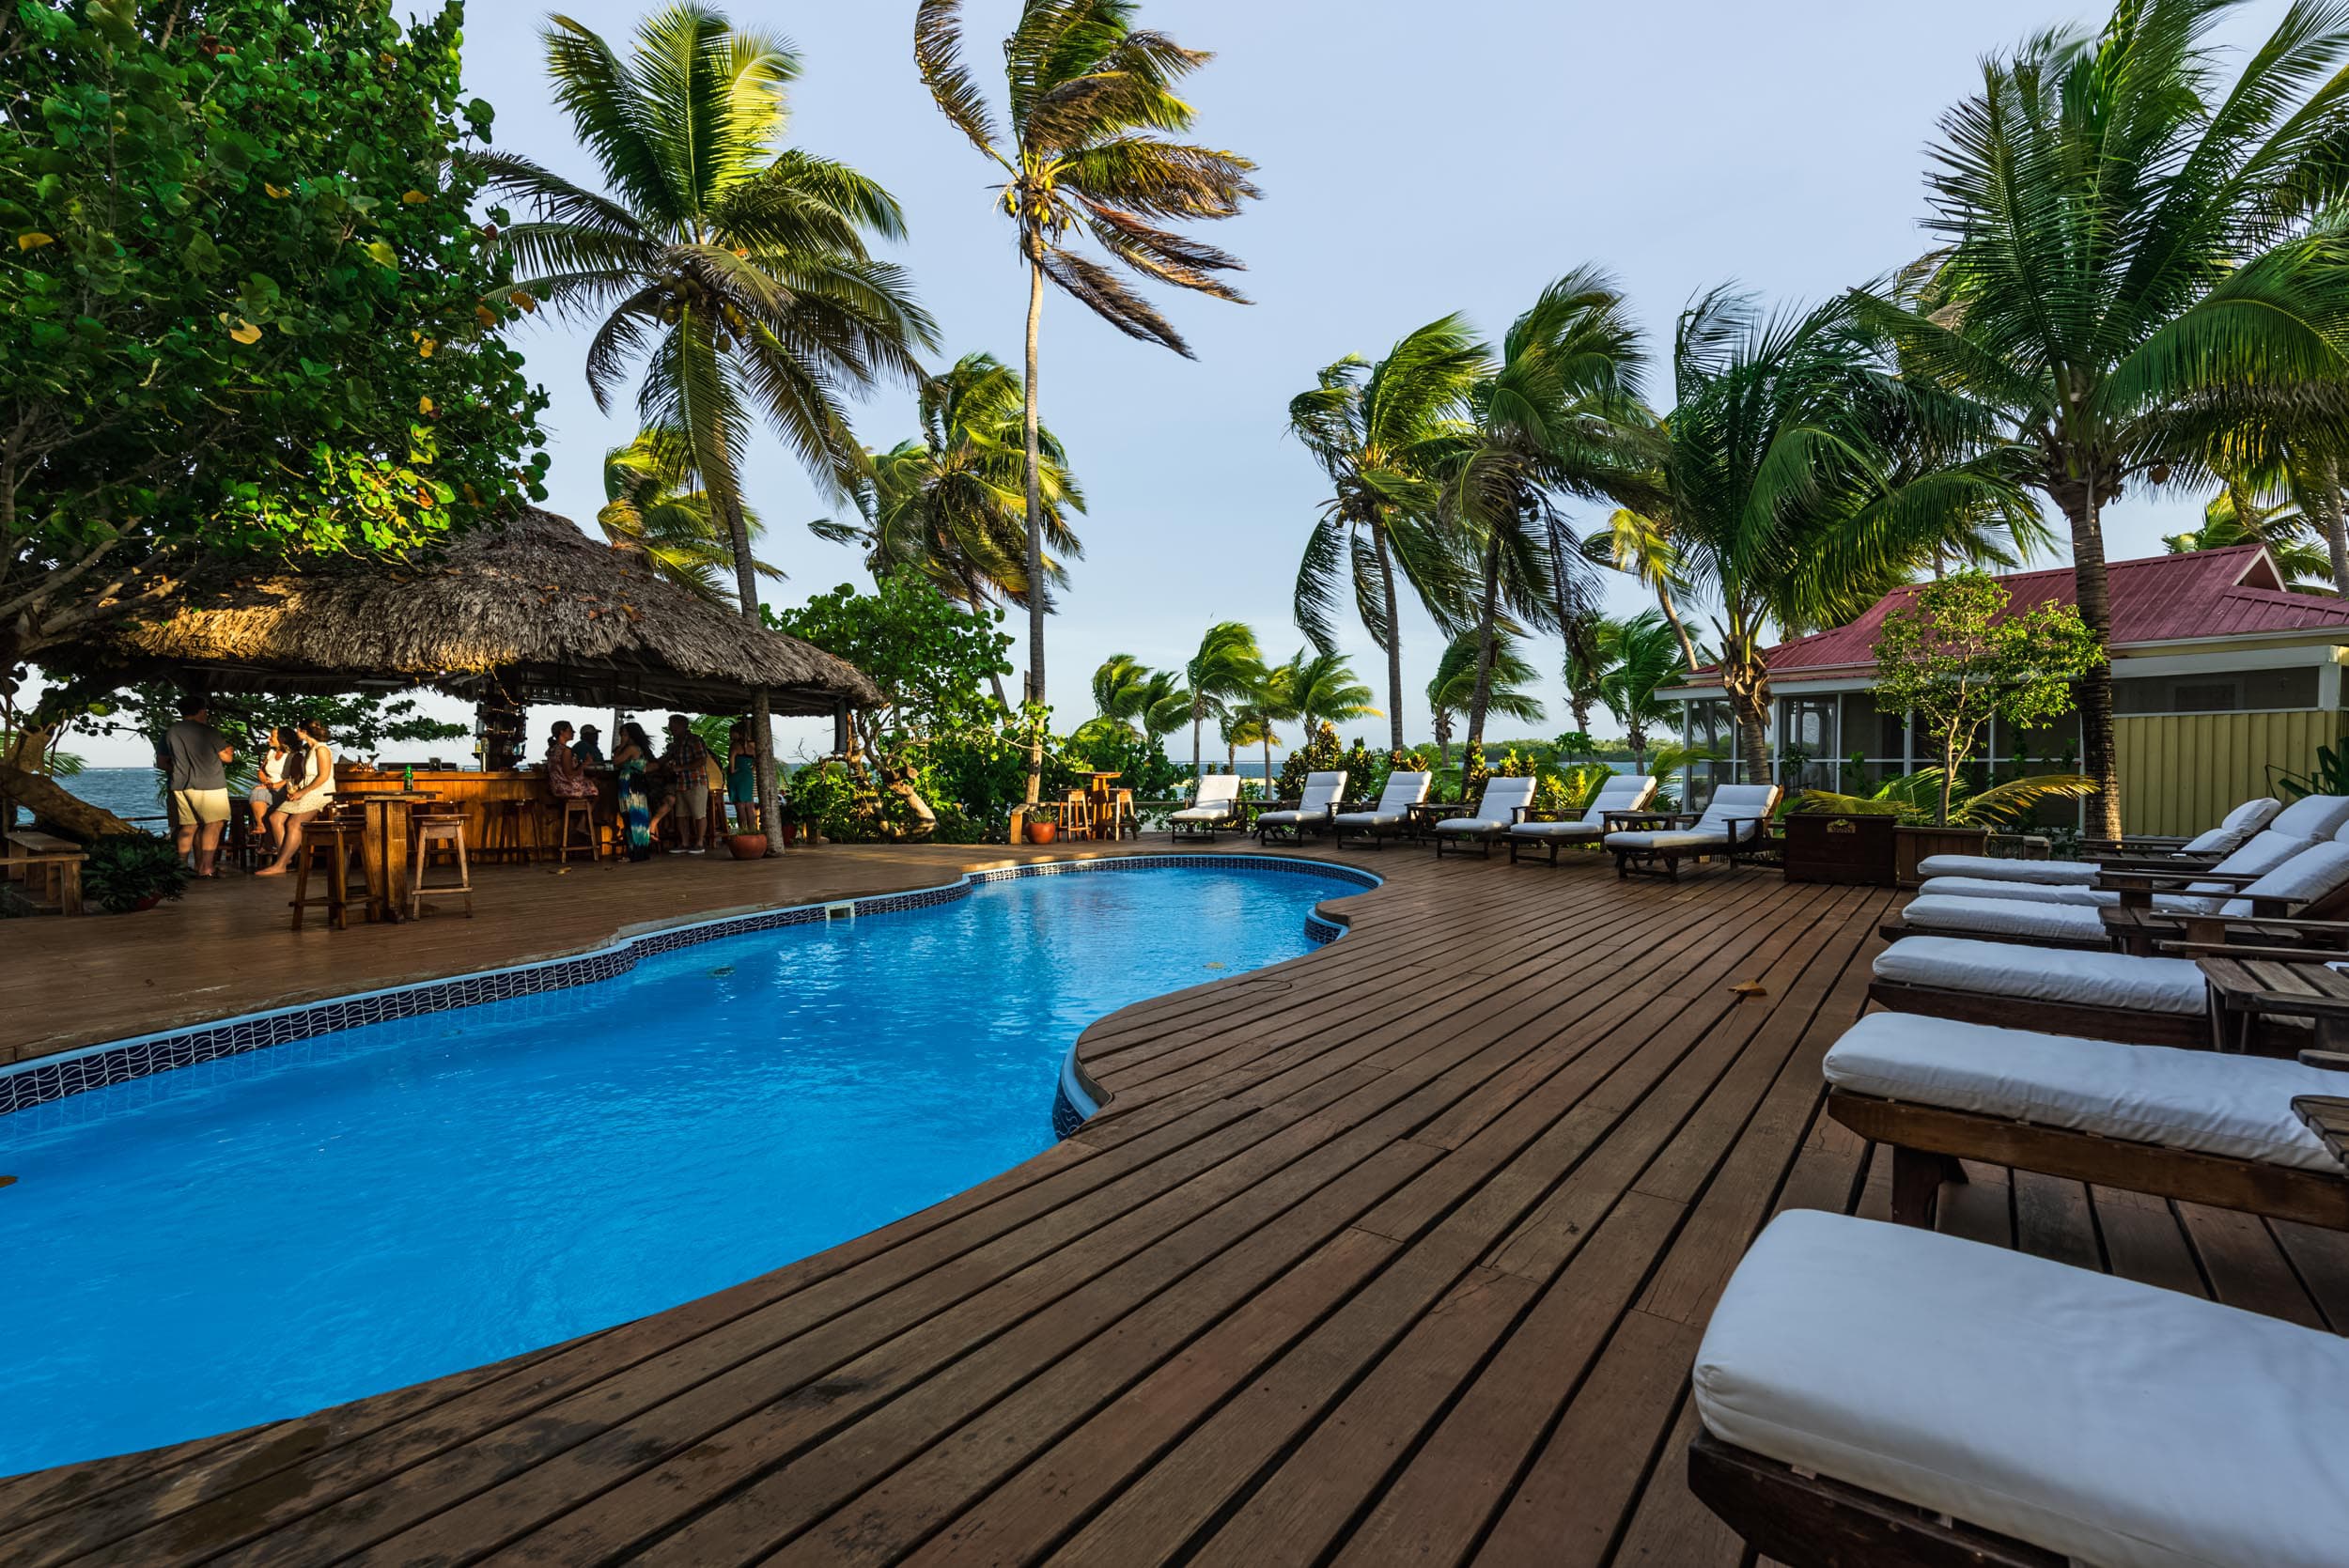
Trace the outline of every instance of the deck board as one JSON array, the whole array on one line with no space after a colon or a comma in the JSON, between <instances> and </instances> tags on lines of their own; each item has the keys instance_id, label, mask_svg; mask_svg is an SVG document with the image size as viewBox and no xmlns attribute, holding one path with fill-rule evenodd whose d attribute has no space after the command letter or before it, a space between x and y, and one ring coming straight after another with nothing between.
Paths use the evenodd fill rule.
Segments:
<instances>
[{"instance_id":1,"label":"deck board","mask_svg":"<svg viewBox=\"0 0 2349 1568\"><path fill-rule=\"evenodd\" d=\"M0 1483L0 1559L11 1563L1150 1563L1740 1564L1743 1548L1687 1491L1688 1363L1719 1292L1760 1224L1786 1206L1885 1213L1890 1163L1825 1116L1819 1058L1859 1011L1890 893L1795 885L1757 870L1623 881L1593 861L1514 867L1392 849L1359 858L1389 883L1330 906L1353 923L1346 939L1289 964L1148 1001L1094 1025L1080 1050L1111 1104L1070 1141L935 1208L735 1288L537 1355L289 1422ZM1944 1196L1943 1228L2307 1322L2349 1327L2349 1245L2344 1236L1982 1167ZM997 852L860 851L764 876L802 891L922 885ZM490 944L598 941L592 917L556 913L539 876L511 873L503 910L553 921L524 938L490 922ZM345 933L367 975L449 959L438 930L423 953L386 953L381 932ZM671 868L652 867L642 904L706 898ZM290 972L248 979L241 995L292 984ZM229 920L226 898L178 939ZM199 1001L144 999L175 1018Z\"/></svg>"}]
</instances>

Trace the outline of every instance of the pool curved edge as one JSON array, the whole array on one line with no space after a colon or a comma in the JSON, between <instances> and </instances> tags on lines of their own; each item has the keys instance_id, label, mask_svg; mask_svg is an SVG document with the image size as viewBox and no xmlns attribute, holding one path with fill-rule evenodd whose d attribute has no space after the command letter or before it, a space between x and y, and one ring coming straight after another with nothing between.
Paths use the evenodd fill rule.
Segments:
<instances>
[{"instance_id":1,"label":"pool curved edge","mask_svg":"<svg viewBox=\"0 0 2349 1568\"><path fill-rule=\"evenodd\" d=\"M1108 1103L1107 1093L1088 1076L1080 1058L1084 1037L1081 1032L1066 1052L1057 1084L1051 1114L1054 1133L1060 1139L1067 1139ZM1330 901L1324 901L1307 914L1304 933L1315 949L1326 946L1346 933L1350 923L1346 915L1332 908ZM1369 880L1360 886L1363 893L1381 884L1383 879L1363 871ZM1356 872L1358 868L1343 866L1334 862L1301 862L1320 865L1343 872Z\"/></svg>"},{"instance_id":2,"label":"pool curved edge","mask_svg":"<svg viewBox=\"0 0 2349 1568\"><path fill-rule=\"evenodd\" d=\"M846 899L773 907L619 934L603 945L566 955L279 1007L87 1046L0 1068L0 1117L54 1104L80 1094L191 1065L358 1027L595 983L627 973L641 958L758 930L902 912L961 900L983 883L1041 876L1198 867L1315 875L1368 891L1384 881L1374 873L1340 862L1263 855L1156 851L1064 860L1043 860L966 872L947 883ZM1336 933L1344 927L1317 905L1306 926L1317 944L1330 938L1313 934L1317 920Z\"/></svg>"}]
</instances>

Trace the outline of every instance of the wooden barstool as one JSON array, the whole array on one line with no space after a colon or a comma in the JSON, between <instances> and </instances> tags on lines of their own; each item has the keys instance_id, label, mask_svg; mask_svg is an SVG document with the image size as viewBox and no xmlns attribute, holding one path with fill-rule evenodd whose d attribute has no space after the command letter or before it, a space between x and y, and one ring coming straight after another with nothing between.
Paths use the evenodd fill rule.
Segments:
<instances>
[{"instance_id":1,"label":"wooden barstool","mask_svg":"<svg viewBox=\"0 0 2349 1568\"><path fill-rule=\"evenodd\" d=\"M1065 831L1072 838L1088 839L1095 837L1091 804L1084 791L1071 788L1067 793L1061 815Z\"/></svg>"},{"instance_id":2,"label":"wooden barstool","mask_svg":"<svg viewBox=\"0 0 2349 1568\"><path fill-rule=\"evenodd\" d=\"M364 841L364 820L355 814L345 815L329 807L310 815L296 859L291 929L300 930L305 908L322 907L327 910L330 929L347 929L347 910L355 905L364 908L368 900L364 867L354 893L349 870L353 857L361 853ZM321 855L326 858L326 892L322 897L312 898L307 891L310 874Z\"/></svg>"},{"instance_id":3,"label":"wooden barstool","mask_svg":"<svg viewBox=\"0 0 2349 1568\"><path fill-rule=\"evenodd\" d=\"M454 893L463 894L466 918L473 917L473 898L464 832L465 821L462 810L449 803L425 808L412 815L413 840L412 847L410 887L407 914L411 920L421 918L423 904L429 897ZM432 884L428 879L435 852L453 858L456 881Z\"/></svg>"},{"instance_id":4,"label":"wooden barstool","mask_svg":"<svg viewBox=\"0 0 2349 1568\"><path fill-rule=\"evenodd\" d=\"M484 821L482 841L476 849L485 861L528 862L530 851L525 840L524 822L533 803L520 799L491 799L482 801Z\"/></svg>"},{"instance_id":5,"label":"wooden barstool","mask_svg":"<svg viewBox=\"0 0 2349 1568\"><path fill-rule=\"evenodd\" d=\"M593 797L566 797L561 799L563 813L560 834L555 859L566 863L576 853L584 853L592 862L601 858L601 826L599 820L598 802Z\"/></svg>"}]
</instances>

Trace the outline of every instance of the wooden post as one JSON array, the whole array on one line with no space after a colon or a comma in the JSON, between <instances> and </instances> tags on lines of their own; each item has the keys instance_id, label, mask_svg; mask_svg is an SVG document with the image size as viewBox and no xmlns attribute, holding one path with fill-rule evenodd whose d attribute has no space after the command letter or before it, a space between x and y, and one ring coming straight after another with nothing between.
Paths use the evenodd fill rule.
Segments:
<instances>
[{"instance_id":1,"label":"wooden post","mask_svg":"<svg viewBox=\"0 0 2349 1568\"><path fill-rule=\"evenodd\" d=\"M848 705L836 701L834 708L834 731L832 748L835 754L847 756L850 749L850 723Z\"/></svg>"}]
</instances>

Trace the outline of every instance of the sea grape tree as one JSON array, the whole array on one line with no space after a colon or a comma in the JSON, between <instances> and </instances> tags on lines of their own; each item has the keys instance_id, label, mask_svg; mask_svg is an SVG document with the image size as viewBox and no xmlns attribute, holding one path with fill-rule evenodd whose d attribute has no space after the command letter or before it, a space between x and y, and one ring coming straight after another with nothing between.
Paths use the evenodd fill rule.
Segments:
<instances>
[{"instance_id":1,"label":"sea grape tree","mask_svg":"<svg viewBox=\"0 0 2349 1568\"><path fill-rule=\"evenodd\" d=\"M13 264L0 272L0 681L12 682L41 652L86 637L108 618L158 607L204 579L321 551L407 550L542 489L537 413L544 405L499 329L536 303L513 290L493 244L499 213L472 210L480 181L461 154L490 134L490 106L460 94L459 3L402 24L387 0L74 0L14 5L0 19L0 52L10 84L0 147L0 241Z\"/></svg>"}]
</instances>

